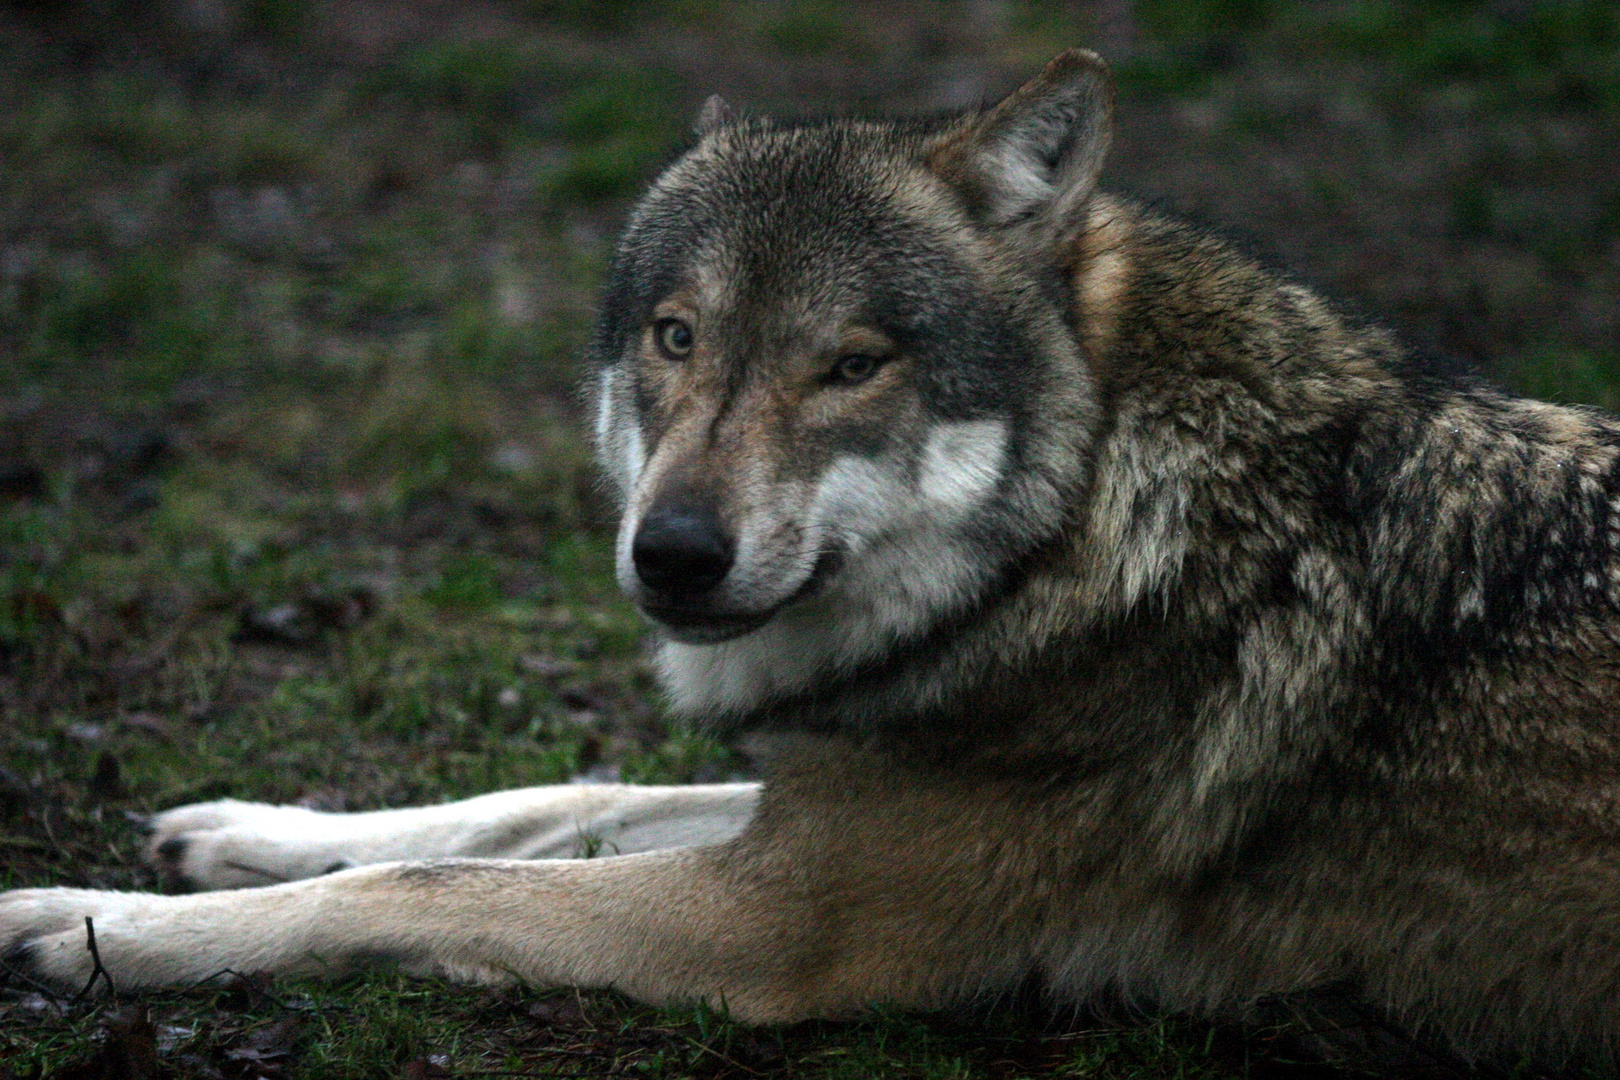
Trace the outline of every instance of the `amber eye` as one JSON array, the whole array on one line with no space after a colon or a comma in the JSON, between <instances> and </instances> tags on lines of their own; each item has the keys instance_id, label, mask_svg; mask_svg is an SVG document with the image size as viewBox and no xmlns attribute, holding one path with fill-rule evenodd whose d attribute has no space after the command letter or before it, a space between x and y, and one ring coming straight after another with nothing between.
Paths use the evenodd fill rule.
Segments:
<instances>
[{"instance_id":1,"label":"amber eye","mask_svg":"<svg viewBox=\"0 0 1620 1080\"><path fill-rule=\"evenodd\" d=\"M856 353L839 357L823 379L829 385L839 385L846 386L858 384L867 380L876 372L883 362L883 357Z\"/></svg>"},{"instance_id":2,"label":"amber eye","mask_svg":"<svg viewBox=\"0 0 1620 1080\"><path fill-rule=\"evenodd\" d=\"M682 359L690 353L694 342L694 335L690 326L682 320L673 318L665 318L657 321L654 325L655 336L660 350L671 359Z\"/></svg>"}]
</instances>

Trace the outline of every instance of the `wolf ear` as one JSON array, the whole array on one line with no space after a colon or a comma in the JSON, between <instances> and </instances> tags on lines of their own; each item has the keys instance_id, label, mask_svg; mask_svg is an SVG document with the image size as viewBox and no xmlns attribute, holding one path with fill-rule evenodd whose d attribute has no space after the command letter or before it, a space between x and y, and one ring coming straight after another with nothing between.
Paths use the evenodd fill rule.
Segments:
<instances>
[{"instance_id":1,"label":"wolf ear","mask_svg":"<svg viewBox=\"0 0 1620 1080\"><path fill-rule=\"evenodd\" d=\"M733 114L730 106L720 95L716 94L707 98L693 124L693 131L696 136L701 137L711 133L731 120Z\"/></svg>"},{"instance_id":2,"label":"wolf ear","mask_svg":"<svg viewBox=\"0 0 1620 1080\"><path fill-rule=\"evenodd\" d=\"M996 226L1029 222L1052 238L1066 232L1093 191L1110 145L1115 94L1112 76L1106 63L1094 52L1072 48L1053 59L1036 77L972 123L964 140L946 149L950 161L941 163L947 175L954 173L969 184L987 220Z\"/></svg>"}]
</instances>

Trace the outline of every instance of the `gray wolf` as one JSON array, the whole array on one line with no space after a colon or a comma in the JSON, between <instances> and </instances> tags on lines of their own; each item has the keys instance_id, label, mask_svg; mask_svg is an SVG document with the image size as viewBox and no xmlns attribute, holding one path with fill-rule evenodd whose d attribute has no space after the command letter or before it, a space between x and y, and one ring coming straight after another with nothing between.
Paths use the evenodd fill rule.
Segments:
<instances>
[{"instance_id":1,"label":"gray wolf","mask_svg":"<svg viewBox=\"0 0 1620 1080\"><path fill-rule=\"evenodd\" d=\"M695 144L655 180L628 220L594 337L598 448L623 504L617 573L660 634L657 661L673 708L707 723L754 732L773 748L764 786L536 789L432 808L347 816L229 802L176 809L158 817L151 858L203 892L169 896L35 888L0 897L0 946L30 977L75 988L90 974L83 918L93 916L103 963L121 988L186 983L223 969L334 973L380 957L463 980L616 987L645 1001L709 1000L752 1022L846 1015L872 1005L938 1008L1037 978L1060 1001L1113 992L1173 1009L1218 1010L1336 980L1466 1051L1611 1057L1620 1023L1620 425L1596 412L1519 400L1429 366L1394 339L1208 233L1096 188L1111 132L1112 85L1100 59L1076 50L993 108L941 120L772 122L706 106ZM597 831L620 856L568 859L581 829Z\"/></svg>"}]
</instances>

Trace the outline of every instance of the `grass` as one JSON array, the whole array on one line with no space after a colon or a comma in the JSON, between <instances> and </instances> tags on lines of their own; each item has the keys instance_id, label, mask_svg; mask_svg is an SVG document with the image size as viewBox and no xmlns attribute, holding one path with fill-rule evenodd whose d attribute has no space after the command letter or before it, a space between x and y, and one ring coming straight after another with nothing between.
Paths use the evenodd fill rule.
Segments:
<instances>
[{"instance_id":1,"label":"grass","mask_svg":"<svg viewBox=\"0 0 1620 1080\"><path fill-rule=\"evenodd\" d=\"M565 991L474 991L381 973L337 983L269 983L260 978L231 978L225 985L182 993L145 995L139 1003L111 1006L94 1015L24 1021L57 1029L12 1068L53 1070L87 1061L92 1068L151 1055L183 1075L268 1076L355 1080L376 1076L567 1076L617 1074L652 1078L799 1075L838 1080L885 1076L940 1080L987 1075L1129 1078L1171 1076L1207 1080L1241 1075L1245 1060L1275 1048L1281 1029L1160 1020L1126 1025L1098 1018L1070 1032L1013 1009L965 1024L960 1018L881 1015L849 1023L807 1023L784 1029L748 1029L709 1009L650 1009L608 993ZM96 1045L87 1060L82 1049L86 1040Z\"/></svg>"},{"instance_id":2,"label":"grass","mask_svg":"<svg viewBox=\"0 0 1620 1080\"><path fill-rule=\"evenodd\" d=\"M124 0L57 12L48 4L0 8L0 541L0 884L153 888L133 819L187 801L228 796L346 809L406 805L582 775L671 783L748 774L736 748L665 724L643 651L642 629L611 581L611 531L578 417L579 354L611 240L629 197L683 137L686 118L707 93L830 109L861 101L925 109L974 70L997 92L1055 51L1097 32L1076 6L1037 3L897 13L816 0L757 9L705 0L510 2L451 17L402 5L398 32L375 38L345 3L261 0L215 5L224 22L201 24L191 7ZM1620 240L1620 186L1601 148L1615 144L1615 25L1608 5L1576 0L1487 15L1447 4L1141 3L1131 6L1119 180L1254 229L1424 342L1494 362L1499 376L1548 398L1620 405L1612 254ZM468 991L382 972L336 984L237 982L110 1003L65 1005L23 987L0 999L0 1076L412 1077L506 1075L1037 1077L1205 1077L1299 1073L1456 1074L1397 1038L1324 1048L1296 1005L1263 1006L1243 1024L1118 1014L1053 1015L1019 1000L948 1016L877 1015L858 1022L751 1031L706 1010L650 1010L606 993Z\"/></svg>"}]
</instances>

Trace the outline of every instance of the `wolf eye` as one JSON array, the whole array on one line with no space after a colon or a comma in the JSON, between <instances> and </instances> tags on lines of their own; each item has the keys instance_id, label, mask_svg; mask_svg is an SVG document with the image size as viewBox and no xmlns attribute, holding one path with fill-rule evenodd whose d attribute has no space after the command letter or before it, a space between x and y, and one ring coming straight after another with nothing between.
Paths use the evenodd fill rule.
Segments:
<instances>
[{"instance_id":1,"label":"wolf eye","mask_svg":"<svg viewBox=\"0 0 1620 1080\"><path fill-rule=\"evenodd\" d=\"M665 318L657 321L654 325L655 336L660 350L668 357L674 359L683 358L689 354L693 346L694 336L692 329L685 321L673 318Z\"/></svg>"},{"instance_id":2,"label":"wolf eye","mask_svg":"<svg viewBox=\"0 0 1620 1080\"><path fill-rule=\"evenodd\" d=\"M829 385L854 385L865 381L871 377L882 364L882 357L866 354L848 354L837 359L823 379Z\"/></svg>"}]
</instances>

